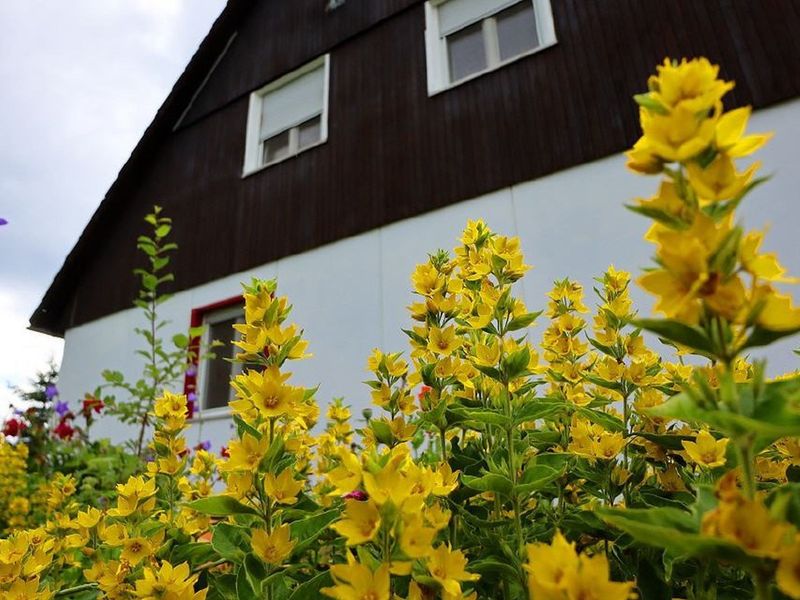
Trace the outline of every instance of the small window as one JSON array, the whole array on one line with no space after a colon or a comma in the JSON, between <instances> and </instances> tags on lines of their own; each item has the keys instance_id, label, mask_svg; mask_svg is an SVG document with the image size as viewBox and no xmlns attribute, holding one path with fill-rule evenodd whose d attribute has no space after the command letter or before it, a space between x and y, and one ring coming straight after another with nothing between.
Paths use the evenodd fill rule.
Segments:
<instances>
[{"instance_id":1,"label":"small window","mask_svg":"<svg viewBox=\"0 0 800 600\"><path fill-rule=\"evenodd\" d=\"M232 344L237 338L238 334L233 327L234 324L244 322L243 309L239 306L208 313L202 318L206 329L205 333L207 344L214 340L218 341L223 344L213 349L214 358L205 358L200 367L200 383L199 390L201 410L205 410L224 407L235 397L234 389L230 385L230 380L241 372L242 364L232 362L236 349Z\"/></svg>"},{"instance_id":2,"label":"small window","mask_svg":"<svg viewBox=\"0 0 800 600\"><path fill-rule=\"evenodd\" d=\"M304 150L326 141L327 132L328 78L328 56L326 55L251 94L248 121L244 171L245 175L293 156Z\"/></svg>"},{"instance_id":3,"label":"small window","mask_svg":"<svg viewBox=\"0 0 800 600\"><path fill-rule=\"evenodd\" d=\"M428 58L428 92L432 94L504 65L519 58L547 47L555 43L552 15L549 0L432 0L426 3L426 42Z\"/></svg>"}]
</instances>

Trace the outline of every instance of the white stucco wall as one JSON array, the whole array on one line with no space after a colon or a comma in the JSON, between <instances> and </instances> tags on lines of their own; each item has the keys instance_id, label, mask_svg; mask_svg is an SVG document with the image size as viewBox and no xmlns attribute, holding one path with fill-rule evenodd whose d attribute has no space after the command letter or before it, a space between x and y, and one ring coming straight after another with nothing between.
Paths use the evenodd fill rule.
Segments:
<instances>
[{"instance_id":1,"label":"white stucco wall","mask_svg":"<svg viewBox=\"0 0 800 600\"><path fill-rule=\"evenodd\" d=\"M636 176L624 168L624 156L618 155L505 189L187 290L179 293L163 306L162 315L172 323L169 333L186 331L191 309L236 295L250 277L278 278L280 293L288 295L294 307L293 318L305 331L315 358L293 364L296 381L305 385L321 384L317 398L323 404L336 396L344 396L357 414L370 403L364 366L371 349L378 346L390 351L408 349L402 329L410 323L405 308L411 301L409 277L413 267L438 247L453 248L467 219L483 218L497 233L520 235L528 264L535 265L519 291L532 311L545 306L545 295L554 280L569 275L591 290L592 278L601 274L609 264L634 272L648 264L651 249L641 238L649 222L622 207L635 197L654 194L658 178ZM800 275L800 254L797 243L800 214L800 99L756 113L751 120L750 131L777 131L774 140L758 154L766 172L775 176L753 192L740 213L748 227L772 226L764 247L778 252L791 273ZM107 368L120 370L133 380L141 370L134 352L138 312L132 308L67 331L59 387L63 398L74 401L100 383L100 371ZM217 449L231 436L230 421L216 418L190 430L190 443L209 438ZM779 373L799 366L791 349L800 345L800 340L790 340L774 346L769 355L771 373ZM103 421L97 432L99 436L126 437L117 423ZM642 315L651 313L652 299L637 289L632 292Z\"/></svg>"}]
</instances>

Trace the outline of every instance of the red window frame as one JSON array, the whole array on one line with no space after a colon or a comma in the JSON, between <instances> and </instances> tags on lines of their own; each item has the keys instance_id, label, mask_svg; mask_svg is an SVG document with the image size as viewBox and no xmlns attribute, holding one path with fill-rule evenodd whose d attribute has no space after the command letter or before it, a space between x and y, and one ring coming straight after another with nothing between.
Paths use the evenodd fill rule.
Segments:
<instances>
[{"instance_id":1,"label":"red window frame","mask_svg":"<svg viewBox=\"0 0 800 600\"><path fill-rule=\"evenodd\" d=\"M184 393L187 398L187 408L188 418L193 418L199 399L197 395L197 381L199 366L199 353L201 341L200 336L195 336L190 340L189 347L191 358L184 376ZM190 316L190 327L193 328L202 326L205 318L209 313L239 305L244 306L244 300L242 294L192 309Z\"/></svg>"}]
</instances>

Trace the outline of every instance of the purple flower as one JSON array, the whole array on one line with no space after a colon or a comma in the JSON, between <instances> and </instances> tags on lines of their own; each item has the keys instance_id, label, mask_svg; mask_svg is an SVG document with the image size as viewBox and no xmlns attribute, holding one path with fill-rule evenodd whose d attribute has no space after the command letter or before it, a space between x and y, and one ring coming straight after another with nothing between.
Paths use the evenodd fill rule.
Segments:
<instances>
[{"instance_id":1,"label":"purple flower","mask_svg":"<svg viewBox=\"0 0 800 600\"><path fill-rule=\"evenodd\" d=\"M197 396L195 392L190 392L187 396L187 400L190 402L195 403L197 399Z\"/></svg>"},{"instance_id":2,"label":"purple flower","mask_svg":"<svg viewBox=\"0 0 800 600\"><path fill-rule=\"evenodd\" d=\"M211 444L210 440L205 440L207 441L203 441L197 446L202 449L207 451L211 449Z\"/></svg>"},{"instance_id":3,"label":"purple flower","mask_svg":"<svg viewBox=\"0 0 800 600\"><path fill-rule=\"evenodd\" d=\"M186 371L186 375L190 377L195 377L197 374L197 370L196 366L193 364L188 367Z\"/></svg>"},{"instance_id":4,"label":"purple flower","mask_svg":"<svg viewBox=\"0 0 800 600\"><path fill-rule=\"evenodd\" d=\"M69 407L67 401L58 401L55 405L54 410L59 416L63 418L69 411Z\"/></svg>"},{"instance_id":5,"label":"purple flower","mask_svg":"<svg viewBox=\"0 0 800 600\"><path fill-rule=\"evenodd\" d=\"M52 400L55 396L60 395L56 386L52 384L46 386L45 393L45 395L47 399L48 400Z\"/></svg>"},{"instance_id":6,"label":"purple flower","mask_svg":"<svg viewBox=\"0 0 800 600\"><path fill-rule=\"evenodd\" d=\"M8 224L8 221L6 219L2 218L0 218L0 226Z\"/></svg>"}]
</instances>

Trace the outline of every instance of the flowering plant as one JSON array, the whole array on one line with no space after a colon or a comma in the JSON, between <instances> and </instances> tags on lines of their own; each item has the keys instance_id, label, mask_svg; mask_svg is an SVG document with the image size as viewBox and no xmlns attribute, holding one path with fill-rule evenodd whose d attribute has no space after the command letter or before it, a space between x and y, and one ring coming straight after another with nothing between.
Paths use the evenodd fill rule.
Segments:
<instances>
[{"instance_id":1,"label":"flowering plant","mask_svg":"<svg viewBox=\"0 0 800 600\"><path fill-rule=\"evenodd\" d=\"M0 590L12 597L283 599L402 600L485 598L557 600L694 598L800 598L800 497L794 481L800 460L800 377L794 374L768 380L763 362L748 362L745 351L800 331L800 312L776 284L793 282L774 255L760 251L763 232L748 232L734 220L738 206L757 183L757 163L742 171L735 161L756 151L769 136L744 134L750 109L723 110L722 99L731 86L707 60L665 61L639 97L643 135L628 155L632 170L663 177L657 194L630 207L653 221L645 237L655 245L655 265L636 281L656 297L661 319L639 318L630 298L631 275L611 267L596 280L591 303L578 281L556 280L543 311L531 310L515 294L515 287L528 270L518 240L495 233L481 221L469 221L454 252L438 251L413 271L409 356L376 349L367 360L369 394L379 413L366 410L364 427L353 428L350 409L341 398L330 403L324 432L313 434L319 413L314 390L293 384L287 366L310 355L301 329L289 321L291 307L274 282L255 280L244 288L245 323L235 325L240 372L231 383L237 396L230 404L236 434L219 458L201 447L191 453L184 440L188 399L165 391L154 399L146 420L155 425L146 471L119 484L114 505L93 508L75 500L75 479L60 474L48 485L48 523L0 541ZM533 342L531 325L545 320L540 342ZM647 331L665 343L657 352Z\"/></svg>"}]
</instances>

